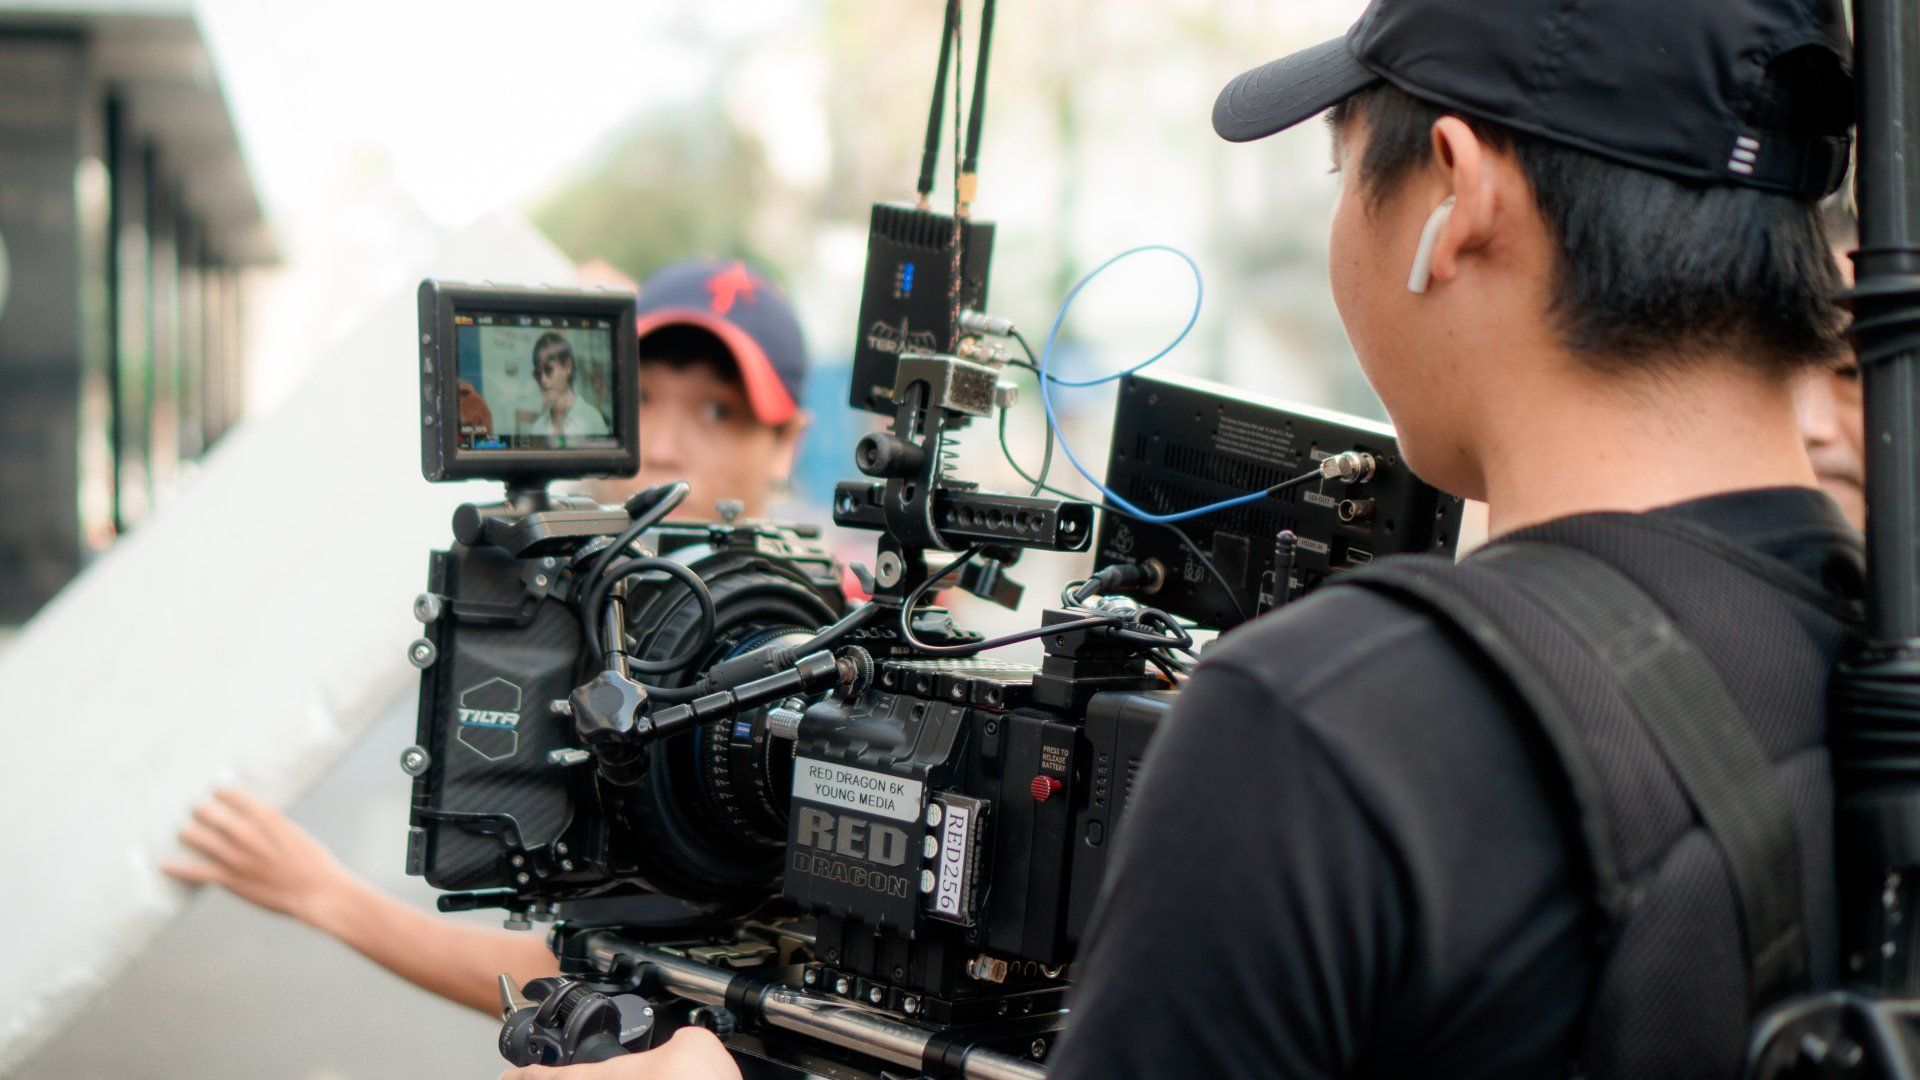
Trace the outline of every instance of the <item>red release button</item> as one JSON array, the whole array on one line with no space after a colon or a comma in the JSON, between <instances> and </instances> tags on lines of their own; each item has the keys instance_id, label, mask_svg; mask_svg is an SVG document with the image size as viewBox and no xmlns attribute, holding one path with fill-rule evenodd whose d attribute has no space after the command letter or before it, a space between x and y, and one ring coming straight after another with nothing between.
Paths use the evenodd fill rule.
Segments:
<instances>
[{"instance_id":1,"label":"red release button","mask_svg":"<svg viewBox=\"0 0 1920 1080\"><path fill-rule=\"evenodd\" d=\"M1054 794L1061 790L1063 784L1058 778L1044 775L1036 775L1030 785L1030 791L1034 800L1038 802L1045 802Z\"/></svg>"}]
</instances>

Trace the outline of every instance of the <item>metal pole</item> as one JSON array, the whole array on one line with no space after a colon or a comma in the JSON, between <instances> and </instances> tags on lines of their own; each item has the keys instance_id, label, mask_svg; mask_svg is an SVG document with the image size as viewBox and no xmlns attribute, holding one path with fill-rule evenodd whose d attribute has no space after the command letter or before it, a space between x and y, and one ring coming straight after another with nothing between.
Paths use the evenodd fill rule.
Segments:
<instances>
[{"instance_id":1,"label":"metal pole","mask_svg":"<svg viewBox=\"0 0 1920 1080\"><path fill-rule=\"evenodd\" d=\"M1868 509L1868 641L1833 674L1830 728L1837 794L1836 841L1847 973L1856 986L1896 996L1920 995L1920 459L1916 459L1916 416L1920 409L1920 0L1854 0L1855 68L1858 96L1857 174L1861 235L1855 288L1847 294L1854 314L1853 339L1864 378Z\"/></svg>"},{"instance_id":2,"label":"metal pole","mask_svg":"<svg viewBox=\"0 0 1920 1080\"><path fill-rule=\"evenodd\" d=\"M1855 0L1856 68L1859 94L1857 175L1861 248L1855 256L1857 286L1853 291L1855 345L1863 372L1867 426L1869 629L1875 642L1902 643L1920 639L1920 456L1916 456L1915 421L1920 412L1920 306L1914 294L1920 269L1920 0Z\"/></svg>"}]
</instances>

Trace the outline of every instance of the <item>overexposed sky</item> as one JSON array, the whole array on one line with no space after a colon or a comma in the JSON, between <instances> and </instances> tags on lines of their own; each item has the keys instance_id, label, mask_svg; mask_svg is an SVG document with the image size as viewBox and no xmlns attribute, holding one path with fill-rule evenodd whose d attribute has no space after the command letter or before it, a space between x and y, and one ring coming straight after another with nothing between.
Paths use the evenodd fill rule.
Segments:
<instances>
[{"instance_id":1,"label":"overexposed sky","mask_svg":"<svg viewBox=\"0 0 1920 1080\"><path fill-rule=\"evenodd\" d=\"M811 32L827 5L824 0L332 0L196 0L258 184L271 210L309 205L349 152L369 148L386 153L398 183L437 224L451 228L545 190L562 167L577 162L632 117L721 93L717 74L736 45ZM1077 0L1091 18L1124 18L1135 5L1166 17L1169 8L1213 11L1228 19L1243 9L1250 26L1324 34L1338 33L1364 6L1359 0L1227 0ZM758 126L778 169L807 173L824 158L823 132L778 123L784 79L791 76L816 84L833 72L819 68L769 72L732 90L763 95L769 122ZM917 2L937 11L942 0L869 0L878 6ZM916 56L929 53L931 42L910 42Z\"/></svg>"},{"instance_id":2,"label":"overexposed sky","mask_svg":"<svg viewBox=\"0 0 1920 1080\"><path fill-rule=\"evenodd\" d=\"M346 153L363 147L385 151L399 184L437 224L454 227L543 190L562 166L577 160L622 122L638 113L713 93L714 70L730 41L774 34L811 18L812 0L764 0L717 4L575 0L326 0L199 0L198 7L259 186L270 208L282 211L311 202Z\"/></svg>"}]
</instances>

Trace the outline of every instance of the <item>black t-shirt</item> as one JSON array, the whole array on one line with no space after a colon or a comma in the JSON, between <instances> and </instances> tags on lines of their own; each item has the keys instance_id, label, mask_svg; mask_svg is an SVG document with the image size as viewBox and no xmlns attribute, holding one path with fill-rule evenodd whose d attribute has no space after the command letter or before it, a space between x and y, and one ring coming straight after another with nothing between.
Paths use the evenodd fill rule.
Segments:
<instances>
[{"instance_id":1,"label":"black t-shirt","mask_svg":"<svg viewBox=\"0 0 1920 1080\"><path fill-rule=\"evenodd\" d=\"M1068 1024L1049 1073L1058 1080L1136 1076L1373 1076L1536 1077L1555 1075L1566 1062L1596 962L1589 943L1583 857L1523 736L1528 724L1497 673L1423 614L1370 591L1341 589L1312 595L1231 635L1209 653L1156 737L1120 833L1115 864L1089 933ZM1711 527L1820 581L1856 537L1822 493L1783 487L1726 494L1653 511Z\"/></svg>"}]
</instances>

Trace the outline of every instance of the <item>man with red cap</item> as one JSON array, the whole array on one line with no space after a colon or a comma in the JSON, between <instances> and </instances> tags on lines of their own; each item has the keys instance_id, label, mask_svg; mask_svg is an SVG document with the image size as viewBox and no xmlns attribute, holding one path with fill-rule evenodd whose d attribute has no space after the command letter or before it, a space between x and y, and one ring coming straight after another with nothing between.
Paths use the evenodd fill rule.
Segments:
<instances>
[{"instance_id":1,"label":"man with red cap","mask_svg":"<svg viewBox=\"0 0 1920 1080\"><path fill-rule=\"evenodd\" d=\"M674 263L652 274L640 285L637 312L640 361L642 464L636 485L686 480L693 490L681 509L687 517L711 517L717 500L738 500L747 517L763 517L791 473L808 416L800 405L808 363L800 325L783 291L762 273L737 259L697 259Z\"/></svg>"}]
</instances>

